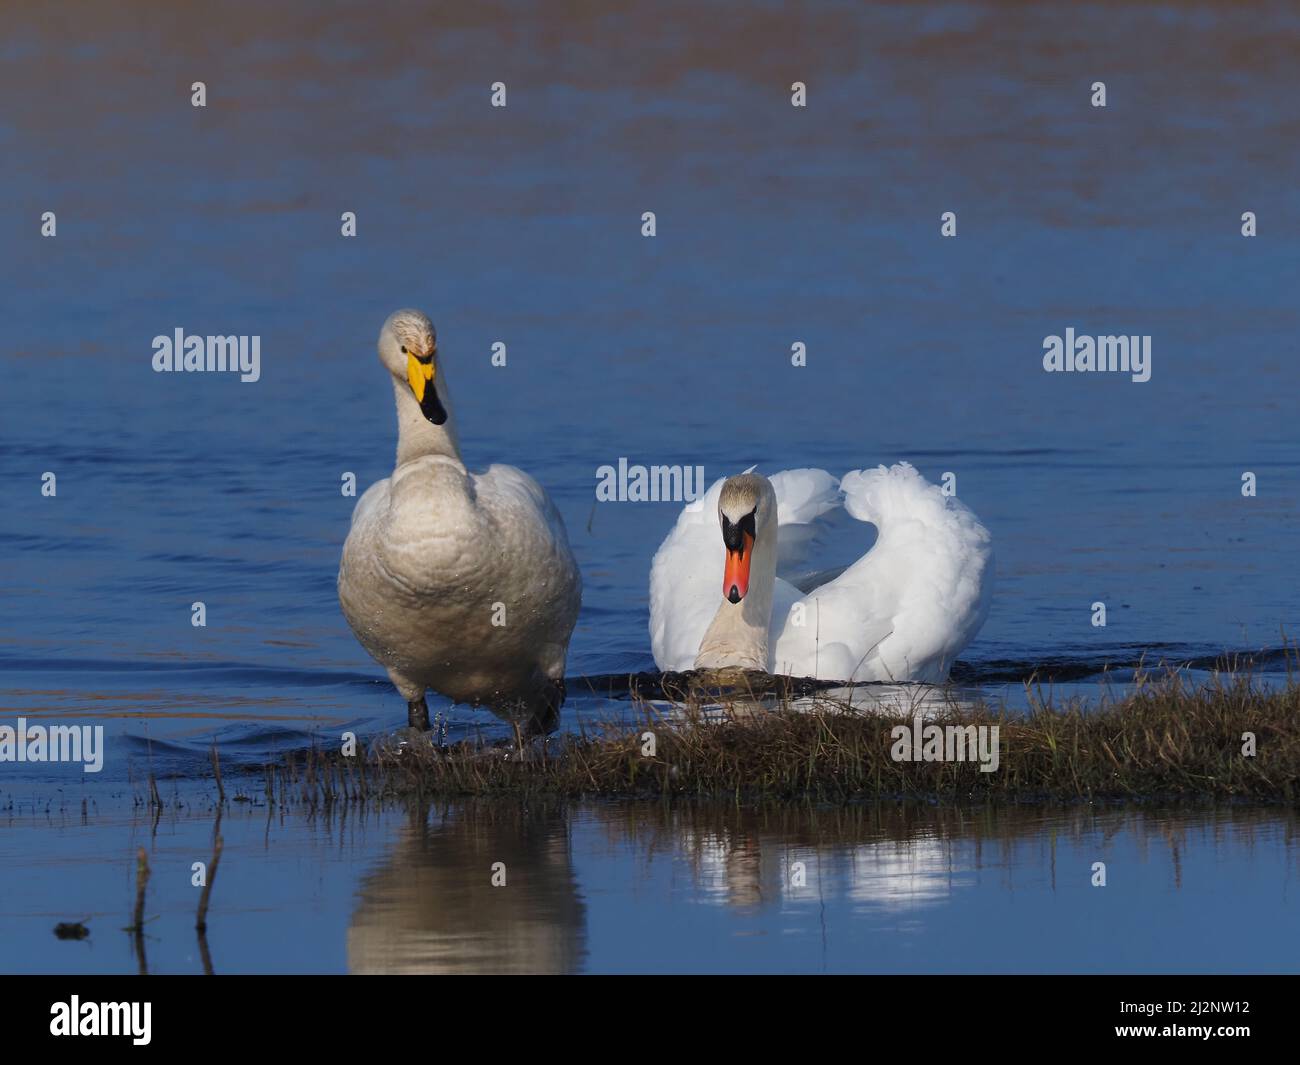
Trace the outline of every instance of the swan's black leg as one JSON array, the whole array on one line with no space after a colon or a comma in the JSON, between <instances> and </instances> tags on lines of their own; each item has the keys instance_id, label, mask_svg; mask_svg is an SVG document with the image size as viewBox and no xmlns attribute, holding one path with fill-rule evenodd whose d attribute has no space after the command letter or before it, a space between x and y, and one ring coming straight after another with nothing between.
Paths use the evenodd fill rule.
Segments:
<instances>
[{"instance_id":1,"label":"swan's black leg","mask_svg":"<svg viewBox=\"0 0 1300 1065\"><path fill-rule=\"evenodd\" d=\"M410 728L425 732L431 729L426 699L422 696L416 700L408 703L408 724Z\"/></svg>"},{"instance_id":2,"label":"swan's black leg","mask_svg":"<svg viewBox=\"0 0 1300 1065\"><path fill-rule=\"evenodd\" d=\"M549 680L546 687L544 704L533 713L526 726L525 735L529 738L548 735L558 728L560 721L560 711L567 694L563 680Z\"/></svg>"}]
</instances>

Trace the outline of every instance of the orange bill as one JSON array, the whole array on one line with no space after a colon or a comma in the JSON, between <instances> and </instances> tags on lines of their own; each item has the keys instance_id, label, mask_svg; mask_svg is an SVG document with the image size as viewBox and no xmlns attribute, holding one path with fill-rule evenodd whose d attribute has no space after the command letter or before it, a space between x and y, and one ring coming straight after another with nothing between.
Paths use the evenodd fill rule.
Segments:
<instances>
[{"instance_id":1,"label":"orange bill","mask_svg":"<svg viewBox=\"0 0 1300 1065\"><path fill-rule=\"evenodd\" d=\"M742 537L742 546L737 550L727 550L723 587L723 596L732 603L739 603L747 593L749 579L752 549L755 538L745 531Z\"/></svg>"}]
</instances>

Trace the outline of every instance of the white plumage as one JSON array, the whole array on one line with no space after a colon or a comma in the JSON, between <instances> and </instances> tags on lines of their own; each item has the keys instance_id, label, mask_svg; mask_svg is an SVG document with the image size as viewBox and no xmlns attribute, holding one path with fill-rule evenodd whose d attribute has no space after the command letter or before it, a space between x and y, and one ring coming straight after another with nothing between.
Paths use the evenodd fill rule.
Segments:
<instances>
[{"instance_id":1,"label":"white plumage","mask_svg":"<svg viewBox=\"0 0 1300 1065\"><path fill-rule=\"evenodd\" d=\"M544 490L528 474L508 465L493 465L481 473L470 473L461 461L432 325L419 311L401 311L390 317L380 337L380 358L393 376L399 424L398 456L392 476L371 486L357 503L339 567L338 588L342 610L358 640L379 663L408 702L412 726L428 727L424 691L430 688L455 701L484 705L508 718L524 718L540 732L553 728L564 696L563 677L568 644L580 606L581 584L562 520Z\"/></svg>"},{"instance_id":2,"label":"white plumage","mask_svg":"<svg viewBox=\"0 0 1300 1065\"><path fill-rule=\"evenodd\" d=\"M844 681L942 682L959 654L976 636L989 609L994 566L989 533L964 504L929 483L908 463L847 473L839 483L823 470L787 470L769 478L775 498L775 530L762 524L762 485L750 490L761 518L753 551L755 582L743 604L727 603L722 588L725 552L718 520L724 480L715 481L702 500L686 508L654 557L650 578L651 642L656 664L665 671L695 668L707 632L714 647L708 665L719 665L719 646L733 665L751 664L755 655L770 673ZM842 571L816 571L823 535L844 526L846 517L877 527L876 545ZM765 634L746 633L741 609L763 611L771 603ZM776 550L775 577L763 577L764 551Z\"/></svg>"}]
</instances>

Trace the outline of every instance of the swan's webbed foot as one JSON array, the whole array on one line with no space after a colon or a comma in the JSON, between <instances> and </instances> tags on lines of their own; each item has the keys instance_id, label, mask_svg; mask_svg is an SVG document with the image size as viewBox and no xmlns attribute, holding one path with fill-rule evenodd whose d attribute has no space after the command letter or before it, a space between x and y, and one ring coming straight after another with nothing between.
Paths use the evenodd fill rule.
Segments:
<instances>
[{"instance_id":1,"label":"swan's webbed foot","mask_svg":"<svg viewBox=\"0 0 1300 1065\"><path fill-rule=\"evenodd\" d=\"M426 733L431 728L427 704L424 697L420 696L419 698L408 703L408 727Z\"/></svg>"}]
</instances>

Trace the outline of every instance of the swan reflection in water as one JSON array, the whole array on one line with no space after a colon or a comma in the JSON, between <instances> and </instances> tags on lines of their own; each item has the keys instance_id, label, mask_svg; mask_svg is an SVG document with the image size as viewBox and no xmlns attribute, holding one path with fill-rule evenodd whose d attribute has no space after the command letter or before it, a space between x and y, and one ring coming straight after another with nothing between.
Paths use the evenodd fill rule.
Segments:
<instances>
[{"instance_id":1,"label":"swan reflection in water","mask_svg":"<svg viewBox=\"0 0 1300 1065\"><path fill-rule=\"evenodd\" d=\"M904 914L908 911L945 902L958 889L972 880L972 870L961 868L962 855L949 838L923 829L910 838L879 838L863 840L860 831L813 841L820 832L786 835L785 827L764 827L760 818L718 826L680 825L679 850L692 869L698 900L748 911L766 906L797 907L803 904L818 905L832 898L849 900L855 908Z\"/></svg>"},{"instance_id":2,"label":"swan reflection in water","mask_svg":"<svg viewBox=\"0 0 1300 1065\"><path fill-rule=\"evenodd\" d=\"M618 854L632 880L644 882L654 877L653 865L667 857L689 867L692 900L748 910L817 900L831 893L865 904L898 908L942 902L962 876L952 871L947 843L939 835L863 840L881 830L860 818L841 818L810 811L699 810L619 805L569 807L479 802L430 813L416 805L383 865L363 880L347 937L348 968L355 973L567 973L581 970L586 954L586 912L571 860L571 834L580 832L586 846ZM506 886L492 887L493 864L505 863ZM806 881L798 885L792 871L796 861L804 864Z\"/></svg>"},{"instance_id":3,"label":"swan reflection in water","mask_svg":"<svg viewBox=\"0 0 1300 1065\"><path fill-rule=\"evenodd\" d=\"M384 866L363 880L348 934L348 968L355 973L569 973L580 969L585 952L585 912L571 868L567 817L537 808L521 809L515 804L471 804L431 814L417 805ZM505 886L492 885L493 865L504 862Z\"/></svg>"},{"instance_id":4,"label":"swan reflection in water","mask_svg":"<svg viewBox=\"0 0 1300 1065\"><path fill-rule=\"evenodd\" d=\"M348 966L359 973L564 973L582 970L588 962L588 893L601 904L600 928L614 918L625 924L693 906L746 917L745 928L759 928L775 915L791 930L814 923L831 904L861 920L862 937L911 935L930 927L941 908L959 903L969 893L1000 895L1014 879L1055 894L1058 862L1075 876L1084 858L1124 837L1142 861L1165 854L1171 889L1181 888L1181 853L1229 837L1249 845L1261 814L1238 810L1164 817L1133 810L991 807L966 809L894 802L830 808L628 803L519 804L499 800L450 806L431 815L416 808L383 865L363 882L348 936ZM491 887L492 865L506 866L507 887ZM694 959L705 968L722 956ZM619 957L619 963L635 968L636 957Z\"/></svg>"},{"instance_id":5,"label":"swan reflection in water","mask_svg":"<svg viewBox=\"0 0 1300 1065\"><path fill-rule=\"evenodd\" d=\"M591 845L620 852L634 880L651 877L650 865L668 855L689 866L695 900L749 909L782 902L816 901L823 892L842 893L847 882L854 900L889 906L941 901L951 889L952 875L941 838L861 841L869 826L858 819L829 818L807 811L771 817L756 811L676 811L636 806L583 806L579 818L563 807L521 809L506 803L472 803L431 814L416 806L384 864L363 881L347 937L349 970L358 973L565 973L580 970L586 954L586 911L571 863L571 817ZM807 870L806 886L792 886L791 867L802 860ZM492 866L504 862L507 886L492 887ZM825 833L819 845L807 842Z\"/></svg>"}]
</instances>

